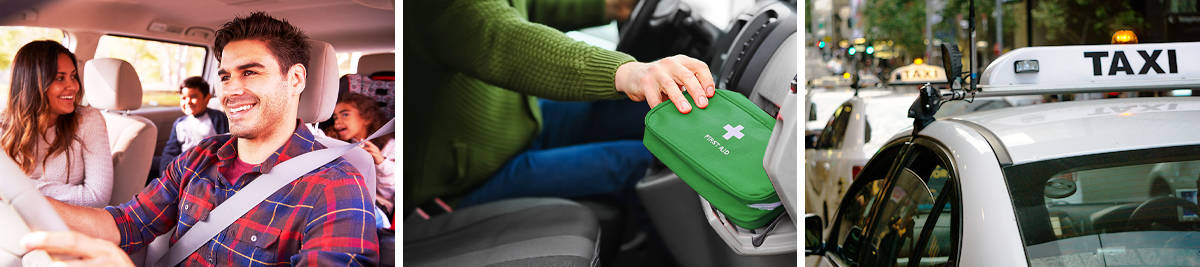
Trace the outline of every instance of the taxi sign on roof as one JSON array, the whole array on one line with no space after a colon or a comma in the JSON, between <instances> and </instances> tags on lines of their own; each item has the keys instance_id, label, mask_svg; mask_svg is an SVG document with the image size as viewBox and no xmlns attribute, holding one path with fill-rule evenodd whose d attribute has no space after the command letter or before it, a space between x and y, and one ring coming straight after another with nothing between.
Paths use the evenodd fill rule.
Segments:
<instances>
[{"instance_id":1,"label":"taxi sign on roof","mask_svg":"<svg viewBox=\"0 0 1200 267\"><path fill-rule=\"evenodd\" d=\"M938 84L939 83L947 83L945 71L940 67L923 64L910 64L891 71L889 85L918 85L928 83Z\"/></svg>"},{"instance_id":2,"label":"taxi sign on roof","mask_svg":"<svg viewBox=\"0 0 1200 267\"><path fill-rule=\"evenodd\" d=\"M1156 43L1146 44L1061 46L1020 48L1005 54L994 61L983 71L979 86L979 96L996 96L1015 95L1154 90L1200 88L1200 63L1193 59L1200 58L1200 42L1183 43Z\"/></svg>"}]
</instances>

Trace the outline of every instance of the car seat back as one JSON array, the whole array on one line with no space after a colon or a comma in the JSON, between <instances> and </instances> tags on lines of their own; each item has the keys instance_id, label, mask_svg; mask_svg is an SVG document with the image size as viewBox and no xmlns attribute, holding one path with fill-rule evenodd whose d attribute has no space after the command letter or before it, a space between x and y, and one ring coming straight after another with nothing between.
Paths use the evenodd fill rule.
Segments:
<instances>
[{"instance_id":1,"label":"car seat back","mask_svg":"<svg viewBox=\"0 0 1200 267\"><path fill-rule=\"evenodd\" d=\"M102 110L102 115L105 120L111 151L113 170L113 185L110 205L116 205L127 201L144 188L153 158L154 147L156 140L157 128L153 122L146 118L128 113L128 111L139 109L142 103L142 89L140 80L132 65L124 60L112 58L101 58L88 61L85 65L84 79L87 100L92 106Z\"/></svg>"}]
</instances>

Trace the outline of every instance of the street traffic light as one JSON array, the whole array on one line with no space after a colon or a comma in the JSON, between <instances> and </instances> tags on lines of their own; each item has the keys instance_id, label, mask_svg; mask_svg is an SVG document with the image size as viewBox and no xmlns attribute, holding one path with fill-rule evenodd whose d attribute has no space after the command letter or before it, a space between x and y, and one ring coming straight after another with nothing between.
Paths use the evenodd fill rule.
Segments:
<instances>
[{"instance_id":1,"label":"street traffic light","mask_svg":"<svg viewBox=\"0 0 1200 267\"><path fill-rule=\"evenodd\" d=\"M819 41L818 47L823 49L826 45L826 43L822 40L823 41Z\"/></svg>"},{"instance_id":2,"label":"street traffic light","mask_svg":"<svg viewBox=\"0 0 1200 267\"><path fill-rule=\"evenodd\" d=\"M853 56L855 55L857 51L856 47L852 46L848 48L848 55Z\"/></svg>"},{"instance_id":3,"label":"street traffic light","mask_svg":"<svg viewBox=\"0 0 1200 267\"><path fill-rule=\"evenodd\" d=\"M875 51L873 47L874 46L868 45L865 50L865 53L868 55L873 55Z\"/></svg>"}]
</instances>

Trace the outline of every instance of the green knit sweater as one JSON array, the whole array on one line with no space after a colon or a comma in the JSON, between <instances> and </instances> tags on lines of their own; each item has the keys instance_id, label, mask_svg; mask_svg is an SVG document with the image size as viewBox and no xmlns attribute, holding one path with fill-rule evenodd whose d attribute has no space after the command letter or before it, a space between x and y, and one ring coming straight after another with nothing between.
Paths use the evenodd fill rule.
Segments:
<instances>
[{"instance_id":1,"label":"green knit sweater","mask_svg":"<svg viewBox=\"0 0 1200 267\"><path fill-rule=\"evenodd\" d=\"M614 89L614 74L619 65L635 60L628 55L591 46L568 38L560 31L604 24L604 0L422 0L404 2L404 64L403 87L404 201L403 206L407 209L436 197L454 201L481 184L511 158L526 148L539 131L542 118L535 97L559 100L597 100L623 97Z\"/></svg>"}]
</instances>

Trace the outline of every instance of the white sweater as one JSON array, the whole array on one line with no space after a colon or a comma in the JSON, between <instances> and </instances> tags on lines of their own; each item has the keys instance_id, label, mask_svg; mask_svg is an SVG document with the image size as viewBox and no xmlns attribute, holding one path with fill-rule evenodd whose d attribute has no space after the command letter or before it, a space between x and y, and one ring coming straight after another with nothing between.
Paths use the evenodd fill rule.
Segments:
<instances>
[{"instance_id":1,"label":"white sweater","mask_svg":"<svg viewBox=\"0 0 1200 267\"><path fill-rule=\"evenodd\" d=\"M89 107L76 107L75 112L81 115L77 139L73 140L68 151L53 156L47 159L43 170L42 160L50 145L45 139L36 146L36 165L30 175L42 194L69 204L92 207L104 207L109 203L113 184L113 168L105 121L97 109ZM53 140L55 134L52 126L45 137L49 140Z\"/></svg>"},{"instance_id":2,"label":"white sweater","mask_svg":"<svg viewBox=\"0 0 1200 267\"><path fill-rule=\"evenodd\" d=\"M381 148L380 152L385 159L382 163L376 165L376 172L377 192L381 196L394 202L395 180L394 170L396 163L395 138L389 140L385 146Z\"/></svg>"}]
</instances>

